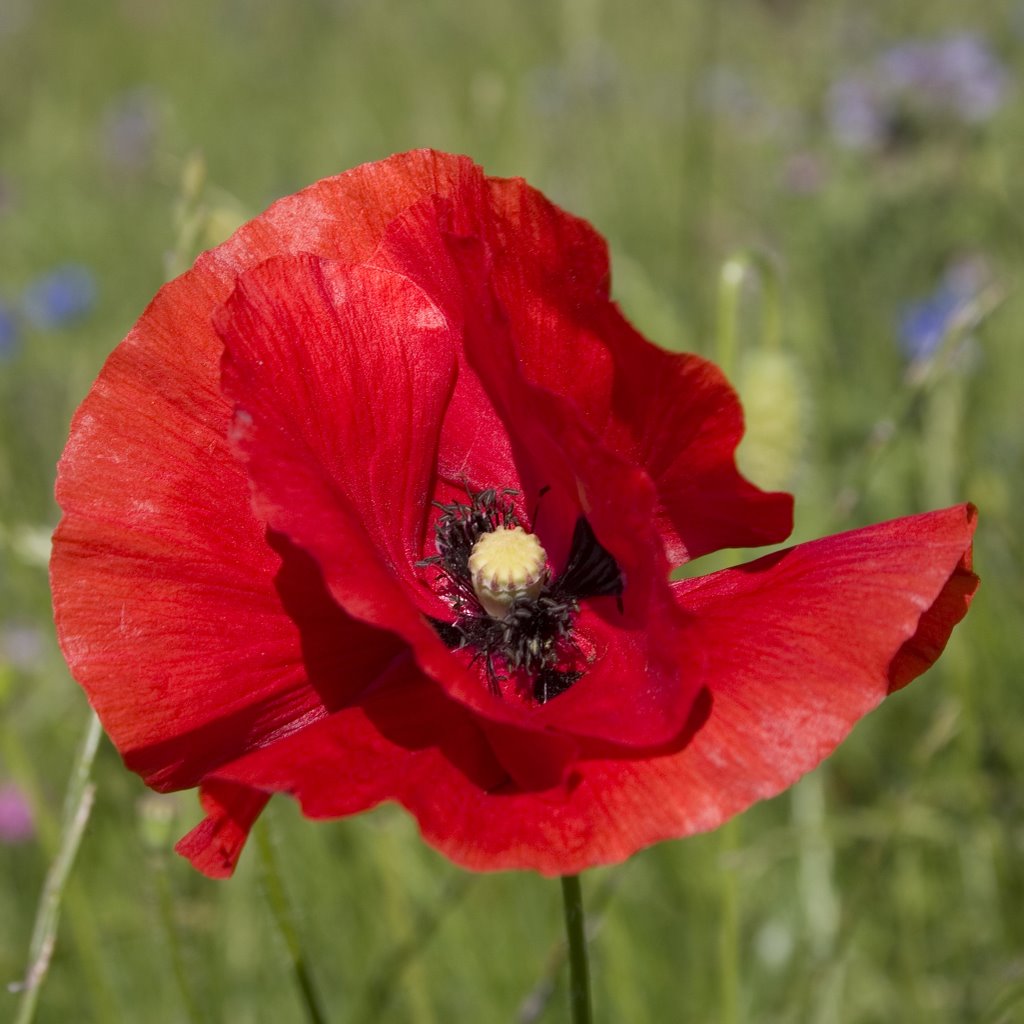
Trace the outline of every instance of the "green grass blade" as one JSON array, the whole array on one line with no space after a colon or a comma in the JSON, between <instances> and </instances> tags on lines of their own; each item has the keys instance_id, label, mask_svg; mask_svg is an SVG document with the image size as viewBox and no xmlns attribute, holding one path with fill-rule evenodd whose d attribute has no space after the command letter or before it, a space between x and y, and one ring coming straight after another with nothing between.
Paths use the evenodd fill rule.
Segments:
<instances>
[{"instance_id":1,"label":"green grass blade","mask_svg":"<svg viewBox=\"0 0 1024 1024\"><path fill-rule=\"evenodd\" d=\"M21 995L15 1024L29 1024L33 1020L41 987L46 975L56 942L62 898L93 805L96 786L91 780L91 773L102 730L95 713L90 713L90 718L72 770L65 801L60 843L57 854L49 870L39 902L29 949L28 967L22 981L10 987Z\"/></svg>"}]
</instances>

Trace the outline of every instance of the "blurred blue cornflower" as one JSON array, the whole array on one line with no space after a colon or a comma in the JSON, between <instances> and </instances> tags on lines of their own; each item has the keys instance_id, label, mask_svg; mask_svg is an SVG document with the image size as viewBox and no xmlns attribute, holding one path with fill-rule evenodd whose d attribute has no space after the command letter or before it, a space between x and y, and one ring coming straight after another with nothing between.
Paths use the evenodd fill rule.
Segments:
<instances>
[{"instance_id":1,"label":"blurred blue cornflower","mask_svg":"<svg viewBox=\"0 0 1024 1024\"><path fill-rule=\"evenodd\" d=\"M883 103L872 80L858 75L850 75L833 82L828 95L828 118L832 135L841 146L853 149L870 149L882 146L887 134Z\"/></svg>"},{"instance_id":2,"label":"blurred blue cornflower","mask_svg":"<svg viewBox=\"0 0 1024 1024\"><path fill-rule=\"evenodd\" d=\"M96 298L96 286L94 274L85 267L75 264L68 264L54 269L38 277L27 286L22 298L22 306L25 317L37 329L50 329L63 326L86 315L94 305Z\"/></svg>"},{"instance_id":3,"label":"blurred blue cornflower","mask_svg":"<svg viewBox=\"0 0 1024 1024\"><path fill-rule=\"evenodd\" d=\"M946 271L937 287L928 296L904 306L899 319L898 336L900 347L906 358L913 362L925 361L936 354L958 319L977 298L990 279L987 265L979 257L955 261Z\"/></svg>"},{"instance_id":4,"label":"blurred blue cornflower","mask_svg":"<svg viewBox=\"0 0 1024 1024\"><path fill-rule=\"evenodd\" d=\"M899 141L936 121L952 120L967 124L981 123L993 116L1005 100L1012 80L1008 71L978 34L963 31L934 41L909 41L883 51L867 70L835 81L828 95L828 117L832 134L841 145L856 149L879 149Z\"/></svg>"},{"instance_id":5,"label":"blurred blue cornflower","mask_svg":"<svg viewBox=\"0 0 1024 1024\"><path fill-rule=\"evenodd\" d=\"M19 338L19 324L14 310L0 299L0 359L8 358L14 354Z\"/></svg>"}]
</instances>

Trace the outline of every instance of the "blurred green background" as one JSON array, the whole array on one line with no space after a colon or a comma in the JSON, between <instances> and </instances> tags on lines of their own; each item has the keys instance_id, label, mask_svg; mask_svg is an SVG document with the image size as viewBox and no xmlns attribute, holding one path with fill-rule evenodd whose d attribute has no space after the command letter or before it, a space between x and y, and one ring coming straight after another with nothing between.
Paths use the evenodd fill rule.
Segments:
<instances>
[{"instance_id":1,"label":"blurred green background","mask_svg":"<svg viewBox=\"0 0 1024 1024\"><path fill-rule=\"evenodd\" d=\"M56 514L51 483L70 417L102 363L164 278L278 196L364 161L421 145L472 154L492 174L521 175L608 236L617 298L653 340L722 359L749 407L743 463L758 482L797 491L797 539L970 498L983 510L975 557L985 585L939 666L860 725L843 749L790 793L755 808L719 833L662 845L584 879L593 932L592 961L598 1021L799 1022L1010 1022L1024 1019L1024 710L1020 517L1024 423L1021 269L1024 264L1024 4L1017 2L785 0L422 2L387 0L0 0L0 982L23 976L38 895L57 839L64 788L87 711L52 639L44 560ZM286 939L300 946L332 1021L564 1020L559 887L532 875L466 876L422 844L411 821L391 807L345 823L311 824L279 797L230 883L208 882L168 850L200 815L192 793L155 802L105 743L96 762L97 802L64 903L61 932L36 1019L47 1022L304 1021ZM284 937L274 911L281 881L295 933ZM14 1013L15 997L0 991L0 1019Z\"/></svg>"}]
</instances>

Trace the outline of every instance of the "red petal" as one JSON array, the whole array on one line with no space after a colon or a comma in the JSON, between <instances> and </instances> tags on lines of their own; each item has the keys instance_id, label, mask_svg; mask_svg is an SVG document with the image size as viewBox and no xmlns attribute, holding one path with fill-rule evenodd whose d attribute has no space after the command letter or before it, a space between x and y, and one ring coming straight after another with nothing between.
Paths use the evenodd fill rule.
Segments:
<instances>
[{"instance_id":1,"label":"red petal","mask_svg":"<svg viewBox=\"0 0 1024 1024\"><path fill-rule=\"evenodd\" d=\"M176 851L189 859L198 870L212 878L226 878L232 874L253 824L269 799L269 794L230 783L213 780L202 785L201 792L202 805L207 816L200 824L176 844Z\"/></svg>"},{"instance_id":2,"label":"red petal","mask_svg":"<svg viewBox=\"0 0 1024 1024\"><path fill-rule=\"evenodd\" d=\"M623 616L608 602L596 602L587 610L597 657L571 691L534 712L534 727L599 738L629 746L659 745L678 734L698 687L683 677L678 650L668 639L680 621L666 582L667 568L658 537L651 528L654 492L646 475L605 447L589 429L575 404L525 379L507 311L497 303L492 288L490 253L475 236L453 234L479 197L469 193L456 204L434 201L418 204L393 222L372 261L418 281L436 299L452 323L462 327L464 359L441 441L440 462L463 465L482 475L504 466L505 478L470 478L475 485L513 485L529 496L545 491L537 530L556 570L565 564L575 520L584 514L627 578ZM470 424L481 421L492 436L506 438L491 468L478 458L490 445L464 440L476 436ZM511 457L512 468L502 459L504 451Z\"/></svg>"},{"instance_id":3,"label":"red petal","mask_svg":"<svg viewBox=\"0 0 1024 1024\"><path fill-rule=\"evenodd\" d=\"M230 759L324 711L302 672L298 632L283 611L273 583L279 564L251 510L247 477L226 443L233 410L220 391L221 343L211 324L212 311L229 295L236 273L282 251L315 250L353 260L372 253L393 216L425 195L457 189L462 178L480 179L480 171L469 159L422 151L363 166L282 200L217 249L203 255L191 271L165 286L110 360L77 415L59 471L57 497L66 514L55 535L51 575L58 635L74 676L83 684L114 742L150 783L164 787L191 785L219 759Z\"/></svg>"},{"instance_id":4,"label":"red petal","mask_svg":"<svg viewBox=\"0 0 1024 1024\"><path fill-rule=\"evenodd\" d=\"M648 472L658 489L657 519L671 563L677 564L718 548L751 546L782 541L792 530L792 500L789 495L763 493L739 475L733 454L743 432L742 413L736 396L716 367L695 356L672 354L656 347L637 333L608 298L609 271L605 241L585 222L563 212L520 180L489 180L491 200L500 217L491 231L495 287L509 318L527 378L573 400L582 415L612 449Z\"/></svg>"},{"instance_id":5,"label":"red petal","mask_svg":"<svg viewBox=\"0 0 1024 1024\"><path fill-rule=\"evenodd\" d=\"M228 241L198 258L196 266L220 279L231 279L271 257L289 254L308 253L349 263L364 262L375 251L390 222L404 210L428 196L458 195L481 186L482 171L470 158L424 149L394 155L384 160L363 164L342 174L323 179L297 193L281 198L255 219L242 226Z\"/></svg>"},{"instance_id":6,"label":"red petal","mask_svg":"<svg viewBox=\"0 0 1024 1024\"><path fill-rule=\"evenodd\" d=\"M135 329L113 355L76 417L58 473L57 497L66 514L55 535L51 572L58 636L74 676L82 683L114 742L129 759L136 751L227 722L223 749L182 744L138 768L153 785L192 786L208 768L315 715L321 702L305 683L297 630L282 609L273 581L279 565L249 507L247 480L224 439L231 411L209 378L216 359L202 332L202 311L210 299L205 283L184 278L162 291Z\"/></svg>"},{"instance_id":7,"label":"red petal","mask_svg":"<svg viewBox=\"0 0 1024 1024\"><path fill-rule=\"evenodd\" d=\"M574 526L578 515L585 515L601 544L614 558L626 581L622 614L609 599L586 601L588 625L602 641L583 677L568 693L544 706L543 715L552 728L628 746L658 746L679 734L700 684L684 673L685 660L674 641L681 622L666 584L667 566L658 537L650 525L654 494L646 474L607 449L586 426L574 404L524 379L506 316L490 292L485 254L473 239L451 239L450 244L461 273L465 302L467 362L476 372L510 434L517 467L528 493L549 486L543 511L565 529ZM538 530L547 545L548 535L543 527Z\"/></svg>"},{"instance_id":8,"label":"red petal","mask_svg":"<svg viewBox=\"0 0 1024 1024\"><path fill-rule=\"evenodd\" d=\"M892 676L908 673L903 653L910 645L924 661L923 644L936 656L953 626L964 613L976 580L968 569L974 510L962 507L884 524L800 546L744 566L678 585L680 598L695 617L690 642L702 644L710 695L696 703L686 730L666 753L643 758L582 760L564 784L541 792L522 792L511 786L465 713L413 679L382 689L378 699L391 705L375 716L373 698L366 709L349 709L222 770L222 777L248 786L294 792L310 817L350 814L389 797L402 802L418 819L425 838L453 860L477 870L532 869L553 876L621 860L651 843L713 828L755 801L774 795L826 757L861 716L885 696ZM382 734L379 722L390 722L391 735Z\"/></svg>"},{"instance_id":9,"label":"red petal","mask_svg":"<svg viewBox=\"0 0 1024 1024\"><path fill-rule=\"evenodd\" d=\"M681 603L696 617L686 640L703 651L711 700L710 710L697 703L691 723L692 739L673 752L649 758L581 761L576 782L567 793L511 794L498 799L466 788L442 810L424 793L408 788L399 797L419 819L426 838L454 860L476 869L532 868L548 875L574 873L594 865L619 861L651 843L713 828L758 800L775 795L828 756L860 717L880 702L892 685L923 669L941 650L953 626L964 615L977 580L969 571L974 509L959 507L888 523L806 544L741 567L677 585ZM917 660L907 663L908 648Z\"/></svg>"},{"instance_id":10,"label":"red petal","mask_svg":"<svg viewBox=\"0 0 1024 1024\"><path fill-rule=\"evenodd\" d=\"M450 311L466 301L459 283L438 258L437 228L485 242L491 262L489 271L526 379L570 400L581 418L611 449L645 470L657 486L655 517L674 565L721 547L743 547L782 541L792 530L792 500L789 495L764 493L739 476L733 454L743 432L742 413L736 396L715 366L695 356L671 354L652 345L631 327L608 297L609 270L605 242L586 222L565 213L520 180L486 179L467 170L438 193L394 218L372 262L409 275ZM441 451L442 473L450 478L493 479L508 465L508 452L490 440L504 436L485 397L477 393L475 375L469 374L465 407L458 392L447 423Z\"/></svg>"},{"instance_id":11,"label":"red petal","mask_svg":"<svg viewBox=\"0 0 1024 1024\"><path fill-rule=\"evenodd\" d=\"M333 598L352 616L399 634L414 647L420 663L459 699L498 719L515 720L516 708L498 699L446 649L420 612L448 611L423 580L427 574L414 566L422 551L442 414L450 396L456 364L451 331L429 298L408 279L370 266L350 267L305 256L275 259L246 274L217 319L225 343L224 388L239 403L234 440L249 470L256 508L270 527L316 558Z\"/></svg>"}]
</instances>

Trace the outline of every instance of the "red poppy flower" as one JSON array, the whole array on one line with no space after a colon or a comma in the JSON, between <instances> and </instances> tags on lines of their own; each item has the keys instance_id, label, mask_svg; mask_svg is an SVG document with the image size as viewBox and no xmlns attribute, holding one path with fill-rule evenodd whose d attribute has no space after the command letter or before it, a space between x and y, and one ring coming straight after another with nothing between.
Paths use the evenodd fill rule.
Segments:
<instances>
[{"instance_id":1,"label":"red poppy flower","mask_svg":"<svg viewBox=\"0 0 1024 1024\"><path fill-rule=\"evenodd\" d=\"M110 359L75 418L56 488L65 515L55 535L52 574L57 627L66 658L128 766L159 791L199 786L207 817L178 847L208 875L230 874L251 826L272 792L292 793L310 818L346 816L394 799L415 815L428 842L472 869L529 868L556 875L622 859L649 843L706 829L785 787L824 758L865 712L934 662L977 586L969 562L974 513L968 506L912 517L795 547L732 570L670 584L669 568L718 548L780 542L791 530L791 498L761 492L737 475L732 454L742 431L740 406L719 371L701 358L662 352L635 332L611 301L603 239L520 181L487 178L469 159L419 151L358 168L277 203L163 289Z\"/></svg>"}]
</instances>

